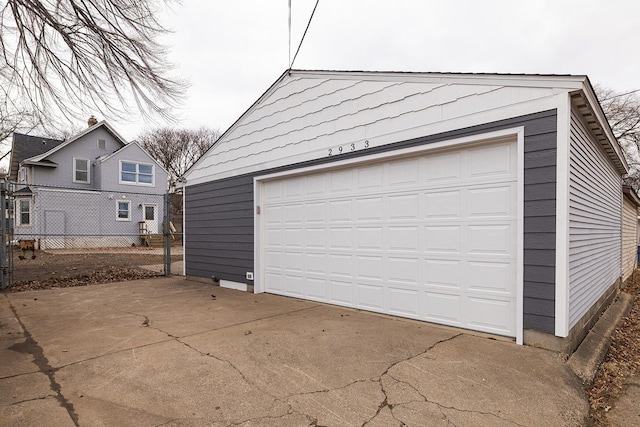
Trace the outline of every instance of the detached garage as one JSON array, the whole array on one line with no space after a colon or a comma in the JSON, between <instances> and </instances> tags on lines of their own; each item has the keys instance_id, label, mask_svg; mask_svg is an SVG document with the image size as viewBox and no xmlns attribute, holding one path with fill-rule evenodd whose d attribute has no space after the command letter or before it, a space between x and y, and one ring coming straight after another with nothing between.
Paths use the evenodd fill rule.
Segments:
<instances>
[{"instance_id":1,"label":"detached garage","mask_svg":"<svg viewBox=\"0 0 640 427\"><path fill-rule=\"evenodd\" d=\"M622 277L622 177L627 167L618 144L613 136L586 76L409 73L329 72L287 70L185 175L185 275L219 281L220 285L323 302L512 337L517 341L571 352L618 291Z\"/></svg>"}]
</instances>

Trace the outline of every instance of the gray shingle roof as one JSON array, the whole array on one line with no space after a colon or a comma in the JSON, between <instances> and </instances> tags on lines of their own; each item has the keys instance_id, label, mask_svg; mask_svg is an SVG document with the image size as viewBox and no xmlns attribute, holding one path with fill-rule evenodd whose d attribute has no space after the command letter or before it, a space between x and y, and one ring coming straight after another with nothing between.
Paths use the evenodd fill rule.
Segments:
<instances>
[{"instance_id":1,"label":"gray shingle roof","mask_svg":"<svg viewBox=\"0 0 640 427\"><path fill-rule=\"evenodd\" d=\"M19 163L28 158L42 154L63 143L65 141L55 139L36 136L32 136L18 133L14 133L13 136L11 158L9 176L10 179L16 179L17 177L18 167Z\"/></svg>"}]
</instances>

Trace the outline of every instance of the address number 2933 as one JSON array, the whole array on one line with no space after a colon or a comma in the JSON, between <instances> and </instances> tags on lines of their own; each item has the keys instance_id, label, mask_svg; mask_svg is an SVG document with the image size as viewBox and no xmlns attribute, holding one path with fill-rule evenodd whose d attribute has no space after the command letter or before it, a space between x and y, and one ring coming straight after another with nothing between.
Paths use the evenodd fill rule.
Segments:
<instances>
[{"instance_id":1,"label":"address number 2933","mask_svg":"<svg viewBox=\"0 0 640 427\"><path fill-rule=\"evenodd\" d=\"M368 140L364 140L363 142L359 143L351 143L343 146L343 145L337 147L329 148L328 151L328 156L338 155L341 154L351 152L362 149L366 149L370 147L370 144Z\"/></svg>"}]
</instances>

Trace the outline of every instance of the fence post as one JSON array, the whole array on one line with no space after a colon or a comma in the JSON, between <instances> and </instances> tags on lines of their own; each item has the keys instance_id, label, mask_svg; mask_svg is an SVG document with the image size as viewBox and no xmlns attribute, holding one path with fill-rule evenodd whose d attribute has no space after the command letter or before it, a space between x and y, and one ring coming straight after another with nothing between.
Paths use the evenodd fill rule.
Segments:
<instances>
[{"instance_id":1,"label":"fence post","mask_svg":"<svg viewBox=\"0 0 640 427\"><path fill-rule=\"evenodd\" d=\"M164 248L164 276L171 276L171 250L170 209L170 200L169 193L164 193L164 218L163 222Z\"/></svg>"},{"instance_id":2,"label":"fence post","mask_svg":"<svg viewBox=\"0 0 640 427\"><path fill-rule=\"evenodd\" d=\"M0 182L0 210L2 215L0 229L0 234L2 239L2 243L0 246L0 289L5 289L10 285L9 280L9 274L7 255L7 245L12 244L8 239L8 230L7 223L9 216L7 210L7 181L3 178Z\"/></svg>"}]
</instances>

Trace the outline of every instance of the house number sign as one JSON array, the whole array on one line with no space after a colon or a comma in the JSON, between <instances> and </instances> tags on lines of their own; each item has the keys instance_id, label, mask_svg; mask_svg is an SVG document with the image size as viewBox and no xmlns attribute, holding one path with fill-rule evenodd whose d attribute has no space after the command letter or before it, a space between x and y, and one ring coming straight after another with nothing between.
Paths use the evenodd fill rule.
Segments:
<instances>
[{"instance_id":1,"label":"house number sign","mask_svg":"<svg viewBox=\"0 0 640 427\"><path fill-rule=\"evenodd\" d=\"M341 154L358 150L365 149L369 148L370 144L368 140L365 140L361 143L352 143L345 146L333 147L328 149L328 156L332 156Z\"/></svg>"}]
</instances>

